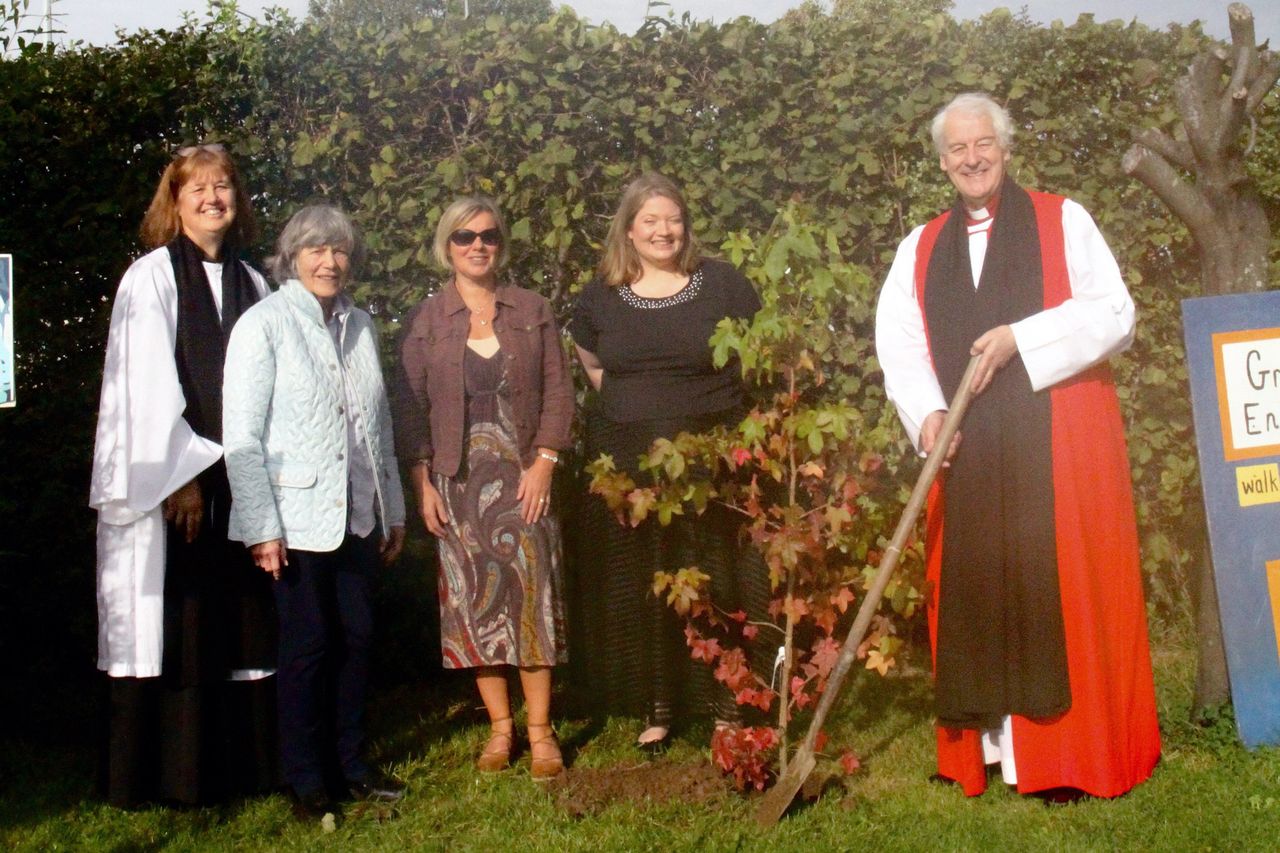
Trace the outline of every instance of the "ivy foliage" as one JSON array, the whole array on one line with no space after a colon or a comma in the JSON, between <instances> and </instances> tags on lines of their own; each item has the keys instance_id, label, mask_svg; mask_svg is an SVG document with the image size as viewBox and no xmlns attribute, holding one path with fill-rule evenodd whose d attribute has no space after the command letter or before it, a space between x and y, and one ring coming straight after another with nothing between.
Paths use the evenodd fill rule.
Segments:
<instances>
[{"instance_id":1,"label":"ivy foliage","mask_svg":"<svg viewBox=\"0 0 1280 853\"><path fill-rule=\"evenodd\" d=\"M141 252L135 232L156 179L174 147L213 138L228 143L244 167L265 234L258 258L296 207L321 196L352 211L371 249L354 294L392 333L401 315L442 281L428 250L439 212L459 193L482 192L497 196L512 226L511 276L549 296L563 319L577 289L591 277L609 217L625 182L642 169L660 169L685 187L703 243L732 252L731 234L765 234L785 204L824 228L849 268L832 283L823 393L876 418L887 466L915 466L900 432L886 421L877 365L868 345L875 294L900 238L948 204L952 192L925 137L929 116L955 92L980 88L1006 103L1019 124L1012 172L1024 185L1069 194L1094 214L1126 274L1141 312L1137 344L1118 360L1151 601L1161 613L1181 608L1199 500L1177 302L1198 287L1195 251L1184 228L1118 165L1135 129L1173 123L1169 85L1209 39L1195 25L1163 31L1090 19L1044 27L1000 9L977 21L956 22L942 0L839 0L830 11L808 4L769 26L742 17L722 25L651 18L632 36L535 3L473 5L469 20L449 13L450 4L403 0L387 14L345 15L362 4L326 0L309 19L246 20L228 4L173 31L135 34L110 47L23 53L0 64L0 248L15 254L18 409L0 413L0 511L6 553L51 582L52 594L16 586L0 599L26 603L17 619L41 619L61 610L50 596L73 591L76 654L91 645L92 516L84 507L100 368L112 293L127 262ZM1280 210L1280 120L1274 94L1261 109L1251 167L1275 214ZM889 528L898 508L887 500L867 517Z\"/></svg>"}]
</instances>

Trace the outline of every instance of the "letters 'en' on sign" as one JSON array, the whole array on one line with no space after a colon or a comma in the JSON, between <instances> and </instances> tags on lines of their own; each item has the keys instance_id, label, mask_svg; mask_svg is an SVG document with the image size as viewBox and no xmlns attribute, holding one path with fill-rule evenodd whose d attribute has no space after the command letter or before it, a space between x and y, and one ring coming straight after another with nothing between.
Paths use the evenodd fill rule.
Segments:
<instances>
[{"instance_id":1,"label":"letters 'en' on sign","mask_svg":"<svg viewBox=\"0 0 1280 853\"><path fill-rule=\"evenodd\" d=\"M1185 300L1182 304L1185 338L1200 470L1237 726L1244 745L1280 744L1280 291Z\"/></svg>"}]
</instances>

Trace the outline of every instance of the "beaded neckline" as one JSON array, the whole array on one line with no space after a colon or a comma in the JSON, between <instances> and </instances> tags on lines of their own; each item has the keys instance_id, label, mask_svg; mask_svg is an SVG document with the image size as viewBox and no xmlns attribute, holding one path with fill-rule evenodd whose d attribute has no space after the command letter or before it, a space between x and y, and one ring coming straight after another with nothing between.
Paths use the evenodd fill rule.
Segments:
<instances>
[{"instance_id":1,"label":"beaded neckline","mask_svg":"<svg viewBox=\"0 0 1280 853\"><path fill-rule=\"evenodd\" d=\"M687 284L679 291L667 297L655 298L644 297L637 294L631 289L630 285L623 285L618 288L618 292L623 301L630 307L642 309L661 309L681 304L690 301L698 295L702 282L702 269L695 270Z\"/></svg>"}]
</instances>

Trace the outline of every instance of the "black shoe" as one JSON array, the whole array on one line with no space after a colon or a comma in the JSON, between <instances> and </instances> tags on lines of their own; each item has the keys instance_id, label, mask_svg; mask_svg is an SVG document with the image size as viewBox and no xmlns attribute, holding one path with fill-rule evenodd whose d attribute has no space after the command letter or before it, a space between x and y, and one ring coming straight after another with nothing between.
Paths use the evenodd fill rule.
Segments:
<instances>
[{"instance_id":1,"label":"black shoe","mask_svg":"<svg viewBox=\"0 0 1280 853\"><path fill-rule=\"evenodd\" d=\"M340 815L339 809L323 790L301 795L291 790L290 794L292 815L298 820L304 822L320 822L329 814L336 821Z\"/></svg>"},{"instance_id":2,"label":"black shoe","mask_svg":"<svg viewBox=\"0 0 1280 853\"><path fill-rule=\"evenodd\" d=\"M356 781L347 780L346 785L351 797L355 800L381 802L397 802L402 799L405 793L405 785L393 779L376 775L371 775L365 779Z\"/></svg>"},{"instance_id":3,"label":"black shoe","mask_svg":"<svg viewBox=\"0 0 1280 853\"><path fill-rule=\"evenodd\" d=\"M1054 806L1070 805L1091 798L1085 791L1071 787L1057 787L1033 793L1047 805Z\"/></svg>"}]
</instances>

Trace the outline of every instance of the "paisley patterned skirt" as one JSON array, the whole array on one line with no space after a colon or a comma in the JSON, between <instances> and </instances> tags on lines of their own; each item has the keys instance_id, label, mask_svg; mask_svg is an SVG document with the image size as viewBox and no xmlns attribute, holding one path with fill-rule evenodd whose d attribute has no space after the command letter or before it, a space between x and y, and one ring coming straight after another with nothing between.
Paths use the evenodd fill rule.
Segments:
<instances>
[{"instance_id":1,"label":"paisley patterned skirt","mask_svg":"<svg viewBox=\"0 0 1280 853\"><path fill-rule=\"evenodd\" d=\"M474 376L468 376L468 427L465 462L457 477L435 476L435 485L443 498L450 523L446 537L439 542L440 568L439 582L443 665L449 669L492 665L547 666L567 661L562 583L562 549L559 522L550 512L532 526L522 520L520 503L516 497L521 468L502 385L488 393L473 388ZM472 371L474 361L488 361L468 352L466 370Z\"/></svg>"}]
</instances>

